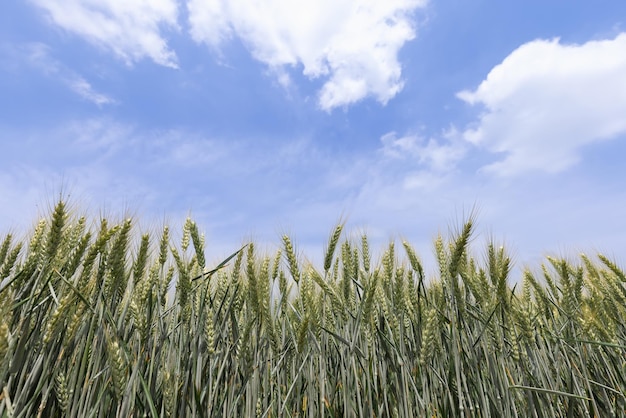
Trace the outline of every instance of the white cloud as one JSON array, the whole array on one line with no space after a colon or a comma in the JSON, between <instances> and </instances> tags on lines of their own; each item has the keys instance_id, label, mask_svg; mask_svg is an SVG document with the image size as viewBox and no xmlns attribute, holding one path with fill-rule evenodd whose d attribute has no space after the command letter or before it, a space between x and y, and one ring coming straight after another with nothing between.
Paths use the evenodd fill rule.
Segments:
<instances>
[{"instance_id":1,"label":"white cloud","mask_svg":"<svg viewBox=\"0 0 626 418\"><path fill-rule=\"evenodd\" d=\"M390 158L397 159L410 160L413 164L426 167L431 174L437 173L441 174L450 172L455 168L457 164L466 154L466 146L459 139L459 135L454 129L447 132L444 132L441 139L431 138L427 140L416 135L408 135L398 138L396 132L389 132L381 137L382 146L381 150L384 155ZM420 177L424 177L423 173Z\"/></svg>"},{"instance_id":2,"label":"white cloud","mask_svg":"<svg viewBox=\"0 0 626 418\"><path fill-rule=\"evenodd\" d=\"M319 93L319 106L326 110L348 105L371 95L384 105L402 89L401 66L397 59L398 52L405 43L415 37L413 14L415 10L426 5L427 0L322 0L302 2L287 0L261 0L253 2L242 0L189 0L188 5L191 36L194 40L218 49L227 40L237 35L246 44L256 59L278 70L278 74L284 76L281 67L302 65L303 74L310 78L324 77L326 80Z\"/></svg>"},{"instance_id":3,"label":"white cloud","mask_svg":"<svg viewBox=\"0 0 626 418\"><path fill-rule=\"evenodd\" d=\"M580 158L581 147L591 143L614 138L626 132L626 33L622 33L614 39L593 41L580 45L564 45L557 40L538 40L524 44L510 54L503 62L492 69L486 78L475 91L462 91L457 96L471 105L480 104L486 108L476 124L464 132L465 139L474 144L495 153L504 153L504 159L484 167L485 171L502 176L511 176L530 171L559 172L575 164Z\"/></svg>"},{"instance_id":4,"label":"white cloud","mask_svg":"<svg viewBox=\"0 0 626 418\"><path fill-rule=\"evenodd\" d=\"M0 45L0 54L7 56L11 61L13 67L13 71L17 71L24 66L32 68L47 76L57 80L84 99L93 103L99 106L117 103L114 99L104 94L97 92L87 80L61 63L52 56L50 48L46 45L42 43L28 43L19 45Z\"/></svg>"},{"instance_id":5,"label":"white cloud","mask_svg":"<svg viewBox=\"0 0 626 418\"><path fill-rule=\"evenodd\" d=\"M68 81L68 84L71 89L80 96L89 101L99 106L107 104L115 103L112 99L105 95L97 92L93 90L92 86L86 80L81 77L77 77Z\"/></svg>"},{"instance_id":6,"label":"white cloud","mask_svg":"<svg viewBox=\"0 0 626 418\"><path fill-rule=\"evenodd\" d=\"M168 46L160 31L162 26L166 26L177 29L178 4L173 0L30 0L47 12L52 22L66 30L74 33L85 38L91 42L111 50L128 64L132 63L147 57L159 64L171 67L177 67L177 56Z\"/></svg>"}]
</instances>

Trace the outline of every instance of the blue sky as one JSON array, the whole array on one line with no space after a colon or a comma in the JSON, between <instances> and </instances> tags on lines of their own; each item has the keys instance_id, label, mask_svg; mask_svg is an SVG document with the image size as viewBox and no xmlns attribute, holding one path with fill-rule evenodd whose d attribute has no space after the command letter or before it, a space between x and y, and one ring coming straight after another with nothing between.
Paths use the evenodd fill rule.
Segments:
<instances>
[{"instance_id":1,"label":"blue sky","mask_svg":"<svg viewBox=\"0 0 626 418\"><path fill-rule=\"evenodd\" d=\"M509 246L518 265L534 264L545 254L573 256L580 252L601 251L618 258L626 242L626 167L626 2L619 0L602 2L451 0L318 0L314 1L250 0L6 0L0 7L0 229L26 230L62 191L81 209L137 216L143 229L156 228L164 219L177 225L191 213L206 233L210 259L227 255L245 239L278 244L282 233L290 233L306 257L320 260L329 232L341 217L355 236L365 230L377 246L393 239L409 239L433 269L431 243L438 232L445 233L475 207L478 214L477 250L490 237Z\"/></svg>"}]
</instances>

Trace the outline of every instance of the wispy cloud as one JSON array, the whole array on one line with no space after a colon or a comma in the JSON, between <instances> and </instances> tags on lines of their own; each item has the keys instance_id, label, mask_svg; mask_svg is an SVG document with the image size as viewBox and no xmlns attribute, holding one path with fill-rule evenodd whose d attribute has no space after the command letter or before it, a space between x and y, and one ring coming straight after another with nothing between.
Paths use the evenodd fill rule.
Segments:
<instances>
[{"instance_id":1,"label":"wispy cloud","mask_svg":"<svg viewBox=\"0 0 626 418\"><path fill-rule=\"evenodd\" d=\"M255 58L273 68L283 85L289 85L289 80L283 68L302 66L303 74L312 79L320 77L326 79L319 93L319 107L328 111L334 108L352 104L372 95L384 105L403 88L401 65L398 59L398 52L403 45L415 37L415 10L425 7L427 0L389 0L384 2L368 0L326 0L295 2L282 0L267 0L252 2L241 0L189 0L188 5L191 34L194 40L218 49L231 38L237 36L248 46Z\"/></svg>"},{"instance_id":2,"label":"wispy cloud","mask_svg":"<svg viewBox=\"0 0 626 418\"><path fill-rule=\"evenodd\" d=\"M590 143L616 138L626 133L626 32L612 39L590 41L581 45L568 45L560 43L558 39L533 41L519 47L494 68L476 90L459 92L458 97L469 104L484 106L484 111L476 123L463 133L466 140L493 153L502 153L504 158L484 167L484 171L501 176L512 176L531 171L556 172L565 170L580 161L581 148Z\"/></svg>"},{"instance_id":3,"label":"wispy cloud","mask_svg":"<svg viewBox=\"0 0 626 418\"><path fill-rule=\"evenodd\" d=\"M114 53L129 65L144 58L148 58L159 64L173 68L177 67L177 56L169 47L161 32L163 27L178 29L178 3L174 0L101 0L96 2L89 0L30 0L45 11L52 23Z\"/></svg>"},{"instance_id":4,"label":"wispy cloud","mask_svg":"<svg viewBox=\"0 0 626 418\"><path fill-rule=\"evenodd\" d=\"M115 103L111 98L103 94L97 92L92 88L91 84L81 77L77 76L66 80L67 83L71 90L80 96L89 101L99 106Z\"/></svg>"},{"instance_id":5,"label":"wispy cloud","mask_svg":"<svg viewBox=\"0 0 626 418\"><path fill-rule=\"evenodd\" d=\"M11 61L10 65L16 71L25 66L35 70L46 76L56 80L84 99L99 106L117 103L114 99L106 95L95 90L91 84L83 77L54 58L50 47L42 43L26 43L28 44L10 45L0 45L0 53L7 59Z\"/></svg>"},{"instance_id":6,"label":"wispy cloud","mask_svg":"<svg viewBox=\"0 0 626 418\"><path fill-rule=\"evenodd\" d=\"M410 134L399 137L395 131L383 135L380 139L382 145L378 151L389 161L378 162L379 165L389 165L381 171L388 172L390 167L394 167L397 171L399 165L404 171L401 183L406 190L418 189L431 191L436 190L449 180L457 170L457 166L467 154L468 147L454 128L442 133L439 138L424 138L416 134Z\"/></svg>"},{"instance_id":7,"label":"wispy cloud","mask_svg":"<svg viewBox=\"0 0 626 418\"><path fill-rule=\"evenodd\" d=\"M426 139L415 134L411 134L399 137L395 131L390 132L382 136L380 140L382 144L381 150L384 155L391 158L408 160L412 161L415 165L423 166L434 172L442 173L451 171L455 168L457 163L465 156L467 147L460 139L459 134L455 129L451 129L442 133L441 138L432 138Z\"/></svg>"}]
</instances>

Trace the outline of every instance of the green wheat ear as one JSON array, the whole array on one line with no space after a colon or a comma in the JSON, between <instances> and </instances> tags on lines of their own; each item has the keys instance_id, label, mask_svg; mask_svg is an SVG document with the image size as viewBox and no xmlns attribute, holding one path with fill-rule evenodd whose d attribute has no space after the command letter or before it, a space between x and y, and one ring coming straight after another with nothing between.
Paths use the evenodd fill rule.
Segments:
<instances>
[{"instance_id":1,"label":"green wheat ear","mask_svg":"<svg viewBox=\"0 0 626 418\"><path fill-rule=\"evenodd\" d=\"M21 252L22 248L22 243L18 243L13 249L5 260L0 269L0 283L10 275L12 271L16 264L18 257ZM4 287L1 288L4 289Z\"/></svg>"},{"instance_id":2,"label":"green wheat ear","mask_svg":"<svg viewBox=\"0 0 626 418\"><path fill-rule=\"evenodd\" d=\"M1 245L0 246L0 266L2 266L8 253L13 238L12 234L7 234L4 239Z\"/></svg>"},{"instance_id":3,"label":"green wheat ear","mask_svg":"<svg viewBox=\"0 0 626 418\"><path fill-rule=\"evenodd\" d=\"M163 231L161 237L159 248L159 259L158 259L160 266L164 266L167 261L168 255L168 250L170 245L169 238L169 227L164 225Z\"/></svg>"},{"instance_id":4,"label":"green wheat ear","mask_svg":"<svg viewBox=\"0 0 626 418\"><path fill-rule=\"evenodd\" d=\"M22 281L32 274L40 266L43 252L41 247L45 247L43 242L44 236L47 226L47 219L40 219L34 230L28 246L28 254L22 270L21 278L17 281L16 286L20 287L22 285ZM44 252L45 248L43 248Z\"/></svg>"},{"instance_id":5,"label":"green wheat ear","mask_svg":"<svg viewBox=\"0 0 626 418\"><path fill-rule=\"evenodd\" d=\"M361 237L361 246L362 260L364 271L369 274L371 267L371 257L368 239L366 235L364 233Z\"/></svg>"},{"instance_id":6,"label":"green wheat ear","mask_svg":"<svg viewBox=\"0 0 626 418\"><path fill-rule=\"evenodd\" d=\"M462 266L463 257L467 252L468 244L474 228L474 221L471 219L464 224L461 234L457 238L454 244L452 253L450 257L449 267L449 273L451 278L455 278L461 270Z\"/></svg>"},{"instance_id":7,"label":"green wheat ear","mask_svg":"<svg viewBox=\"0 0 626 418\"><path fill-rule=\"evenodd\" d=\"M135 281L135 284L139 283L143 279L145 272L148 260L148 255L150 243L150 234L144 234L142 236L137 256L134 263L133 270L133 277Z\"/></svg>"},{"instance_id":8,"label":"green wheat ear","mask_svg":"<svg viewBox=\"0 0 626 418\"><path fill-rule=\"evenodd\" d=\"M598 257L606 267L607 267L619 278L622 283L626 283L626 273L607 257L601 254L598 254Z\"/></svg>"},{"instance_id":9,"label":"green wheat ear","mask_svg":"<svg viewBox=\"0 0 626 418\"><path fill-rule=\"evenodd\" d=\"M248 291L249 297L248 302L250 307L254 313L258 316L259 312L259 287L257 282L256 265L256 258L254 252L254 244L252 243L248 245L247 256L246 276L248 283Z\"/></svg>"},{"instance_id":10,"label":"green wheat ear","mask_svg":"<svg viewBox=\"0 0 626 418\"><path fill-rule=\"evenodd\" d=\"M341 235L343 228L344 224L338 224L335 228L329 239L328 246L325 254L324 263L324 270L327 276L331 267L334 254L336 247Z\"/></svg>"},{"instance_id":11,"label":"green wheat ear","mask_svg":"<svg viewBox=\"0 0 626 418\"><path fill-rule=\"evenodd\" d=\"M206 265L204 250L204 237L200 235L197 224L195 222L191 222L190 233L195 252L196 252L198 266L203 273Z\"/></svg>"},{"instance_id":12,"label":"green wheat ear","mask_svg":"<svg viewBox=\"0 0 626 418\"><path fill-rule=\"evenodd\" d=\"M61 242L63 230L67 217L66 206L64 202L60 200L55 207L52 217L50 228L45 246L48 259L52 260L55 256Z\"/></svg>"},{"instance_id":13,"label":"green wheat ear","mask_svg":"<svg viewBox=\"0 0 626 418\"><path fill-rule=\"evenodd\" d=\"M0 324L0 362L5 356L9 348L9 337L8 335L9 331L9 327L7 323L4 319Z\"/></svg>"},{"instance_id":14,"label":"green wheat ear","mask_svg":"<svg viewBox=\"0 0 626 418\"><path fill-rule=\"evenodd\" d=\"M204 332L209 355L213 355L215 352L215 332L213 314L210 310L207 310L207 314L205 319L205 323Z\"/></svg>"},{"instance_id":15,"label":"green wheat ear","mask_svg":"<svg viewBox=\"0 0 626 418\"><path fill-rule=\"evenodd\" d=\"M193 226L193 222L191 218L187 217L183 226L183 232L181 242L181 248L184 253L188 248L190 243L191 235L191 231Z\"/></svg>"},{"instance_id":16,"label":"green wheat ear","mask_svg":"<svg viewBox=\"0 0 626 418\"><path fill-rule=\"evenodd\" d=\"M69 405L70 398L72 394L68 388L67 380L65 375L62 371L57 374L55 379L55 383L54 388L57 399L60 408L63 413L67 413Z\"/></svg>"},{"instance_id":17,"label":"green wheat ear","mask_svg":"<svg viewBox=\"0 0 626 418\"><path fill-rule=\"evenodd\" d=\"M436 349L436 338L439 327L439 322L437 310L433 308L430 308L427 313L425 327L422 336L422 342L420 350L420 362L422 366L427 366L435 353Z\"/></svg>"},{"instance_id":18,"label":"green wheat ear","mask_svg":"<svg viewBox=\"0 0 626 418\"><path fill-rule=\"evenodd\" d=\"M115 394L118 399L122 399L126 386L126 367L122 352L117 341L109 339L107 341L107 349L109 357L109 365L111 374L111 378Z\"/></svg>"},{"instance_id":19,"label":"green wheat ear","mask_svg":"<svg viewBox=\"0 0 626 418\"><path fill-rule=\"evenodd\" d=\"M288 263L290 272L292 277L297 284L300 280L301 276L295 251L290 238L288 235L283 235L282 239L283 241L285 253Z\"/></svg>"}]
</instances>

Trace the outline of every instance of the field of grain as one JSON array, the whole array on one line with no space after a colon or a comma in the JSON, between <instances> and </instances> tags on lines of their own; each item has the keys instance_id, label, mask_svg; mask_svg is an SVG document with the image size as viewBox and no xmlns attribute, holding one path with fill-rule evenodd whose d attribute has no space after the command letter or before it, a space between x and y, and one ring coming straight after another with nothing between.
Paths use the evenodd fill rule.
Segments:
<instances>
[{"instance_id":1,"label":"field of grain","mask_svg":"<svg viewBox=\"0 0 626 418\"><path fill-rule=\"evenodd\" d=\"M0 245L0 417L66 416L71 417L129 416L324 417L539 417L626 416L626 274L610 259L600 254L572 261L550 258L515 284L510 278L512 263L505 249L490 243L483 249L469 249L474 219L468 219L455 236L436 238L434 247L439 267L438 278L426 277L419 257L408 242L390 244L374 264L366 235L357 240L346 239L342 224L331 230L321 267L310 266L285 235L276 254L261 254L252 242L233 250L233 255L218 265L206 265L204 238L195 222L186 220L179 242L173 242L168 226L157 234L139 231L131 218L118 223L76 215L60 200L50 215L40 221L22 242L9 233Z\"/></svg>"}]
</instances>

